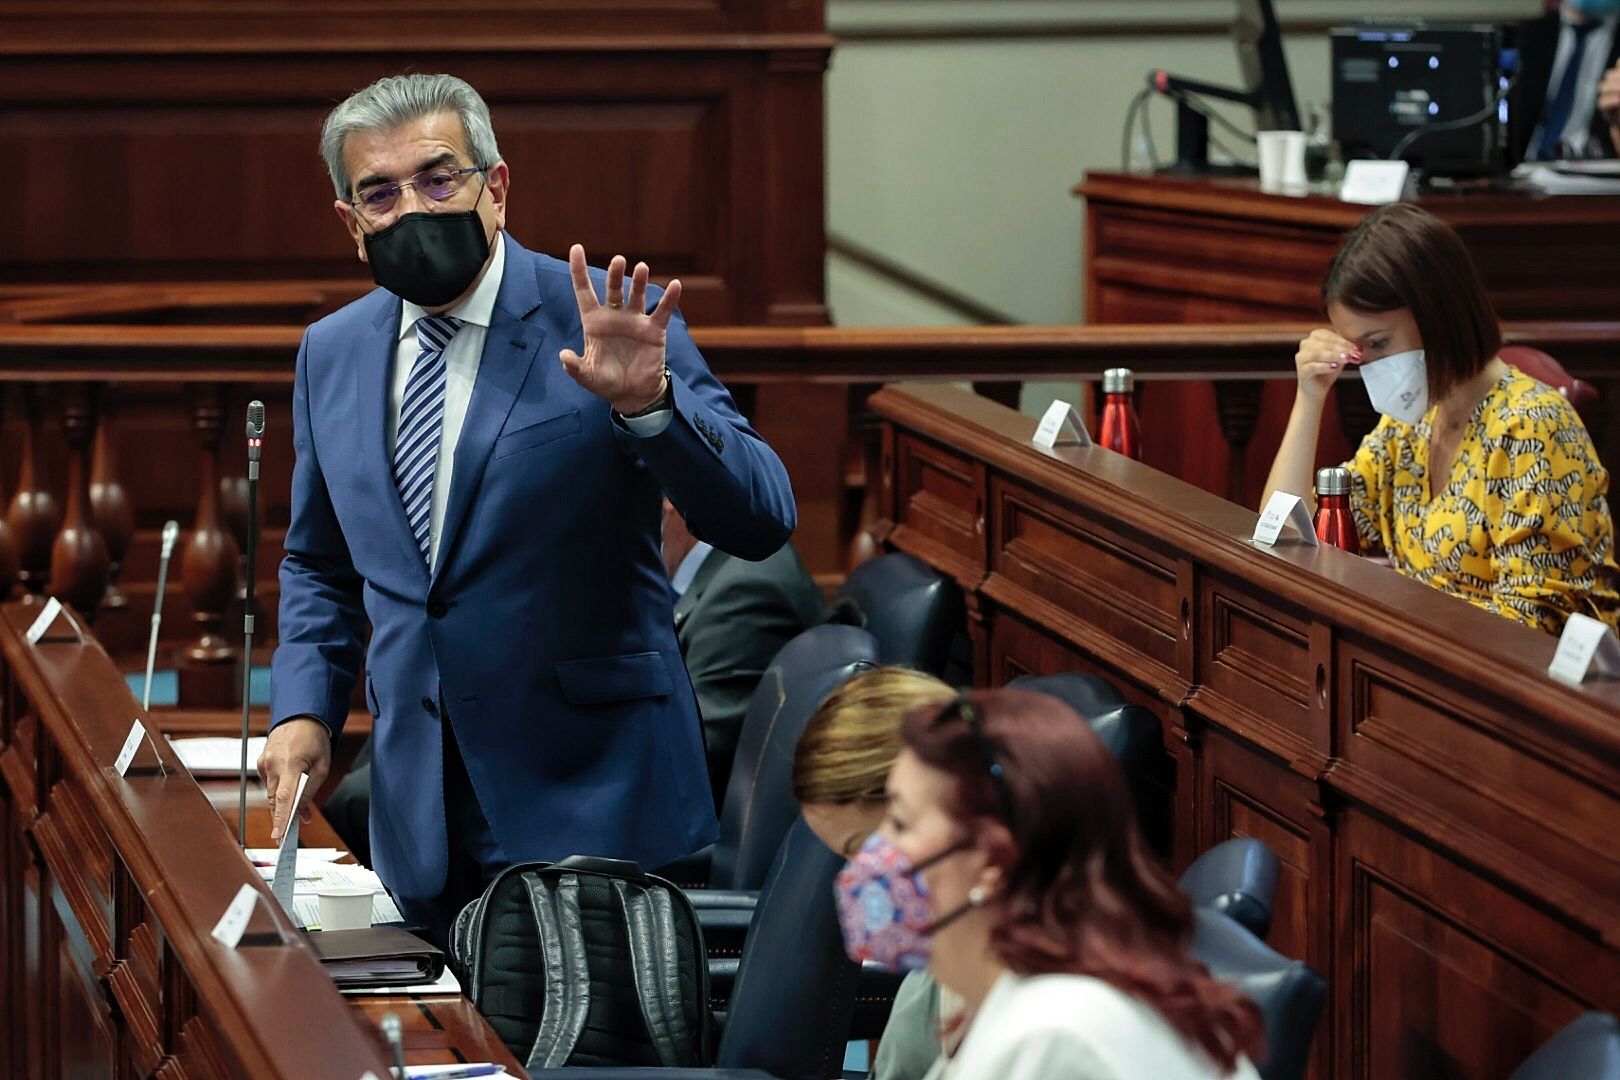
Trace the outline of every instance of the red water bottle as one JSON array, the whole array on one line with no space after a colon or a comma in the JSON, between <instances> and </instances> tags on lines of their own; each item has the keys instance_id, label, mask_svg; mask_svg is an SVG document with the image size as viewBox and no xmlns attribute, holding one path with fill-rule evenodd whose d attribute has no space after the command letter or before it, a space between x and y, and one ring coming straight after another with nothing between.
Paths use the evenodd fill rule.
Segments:
<instances>
[{"instance_id":1,"label":"red water bottle","mask_svg":"<svg viewBox=\"0 0 1620 1080\"><path fill-rule=\"evenodd\" d=\"M1318 470L1316 476L1317 509L1314 520L1315 532L1322 542L1355 554L1360 552L1359 537L1349 503L1352 482L1349 470L1342 467L1329 467Z\"/></svg>"},{"instance_id":2,"label":"red water bottle","mask_svg":"<svg viewBox=\"0 0 1620 1080\"><path fill-rule=\"evenodd\" d=\"M1102 383L1104 396L1098 445L1136 460L1141 458L1141 442L1139 424L1132 396L1134 378L1131 369L1111 368L1104 371Z\"/></svg>"}]
</instances>

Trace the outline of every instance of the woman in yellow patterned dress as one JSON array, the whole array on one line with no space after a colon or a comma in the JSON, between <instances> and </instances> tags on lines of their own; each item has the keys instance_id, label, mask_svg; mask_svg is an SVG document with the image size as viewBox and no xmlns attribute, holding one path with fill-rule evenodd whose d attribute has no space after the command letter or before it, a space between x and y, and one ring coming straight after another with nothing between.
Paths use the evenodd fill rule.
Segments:
<instances>
[{"instance_id":1,"label":"woman in yellow patterned dress","mask_svg":"<svg viewBox=\"0 0 1620 1080\"><path fill-rule=\"evenodd\" d=\"M1365 553L1386 554L1395 568L1410 577L1521 623L1558 634L1570 613L1580 612L1620 626L1620 574L1613 555L1613 528L1607 500L1608 476L1578 415L1561 394L1500 360L1501 332L1474 264L1455 230L1412 204L1397 204L1374 211L1353 231L1331 266L1322 291L1332 329L1318 329L1302 341L1296 357L1298 388L1290 420L1268 479L1266 498L1279 489L1311 499L1312 471L1328 387L1349 367L1358 367L1380 420L1348 464L1353 480L1352 509Z\"/></svg>"}]
</instances>

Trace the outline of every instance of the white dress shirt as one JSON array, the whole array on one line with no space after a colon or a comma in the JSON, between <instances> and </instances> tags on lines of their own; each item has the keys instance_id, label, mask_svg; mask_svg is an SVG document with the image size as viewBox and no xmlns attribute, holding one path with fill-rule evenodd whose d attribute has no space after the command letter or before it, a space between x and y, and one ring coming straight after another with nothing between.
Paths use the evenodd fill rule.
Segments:
<instances>
[{"instance_id":1,"label":"white dress shirt","mask_svg":"<svg viewBox=\"0 0 1620 1080\"><path fill-rule=\"evenodd\" d=\"M444 353L446 380L443 420L432 491L429 527L429 569L437 566L440 539L454 471L454 459L475 384L487 334L504 274L506 249L505 232L498 232L493 257L486 273L471 295L444 315L462 322ZM416 323L427 314L418 304L403 300L392 382L387 446L390 463L396 441L406 388L420 349L415 331ZM663 409L640 417L619 418L634 435L647 437L661 433L668 425L673 410Z\"/></svg>"},{"instance_id":2,"label":"white dress shirt","mask_svg":"<svg viewBox=\"0 0 1620 1080\"><path fill-rule=\"evenodd\" d=\"M1582 157L1588 153L1598 89L1604 73L1620 17L1610 16L1588 30L1570 113L1559 137L1570 157ZM1562 22L1552 70L1547 89L1547 103L1551 102L1562 81L1575 46L1575 29L1566 17ZM1532 138L1531 147L1539 146L1543 136L1542 125L1538 124Z\"/></svg>"},{"instance_id":3,"label":"white dress shirt","mask_svg":"<svg viewBox=\"0 0 1620 1080\"><path fill-rule=\"evenodd\" d=\"M704 563L714 549L709 543L697 541L680 562L670 580L672 590L677 597L683 596L692 583Z\"/></svg>"},{"instance_id":4,"label":"white dress shirt","mask_svg":"<svg viewBox=\"0 0 1620 1080\"><path fill-rule=\"evenodd\" d=\"M496 249L487 271L471 295L458 306L443 314L461 321L461 325L445 350L446 382L442 428L432 490L429 529L429 567L436 566L440 539L454 467L455 449L459 441L482 356L484 344L505 269L505 233L498 233ZM419 305L402 299L402 312L393 374L388 439L388 455L391 463L407 384L420 351L415 330L416 323L427 314Z\"/></svg>"},{"instance_id":5,"label":"white dress shirt","mask_svg":"<svg viewBox=\"0 0 1620 1080\"><path fill-rule=\"evenodd\" d=\"M1008 972L999 978L978 1010L954 1057L938 1059L925 1080L1218 1080L1259 1080L1253 1065L1243 1058L1232 1072L1223 1074L1201 1051L1181 1038L1154 1008L1094 977L1064 974L1023 977Z\"/></svg>"}]
</instances>

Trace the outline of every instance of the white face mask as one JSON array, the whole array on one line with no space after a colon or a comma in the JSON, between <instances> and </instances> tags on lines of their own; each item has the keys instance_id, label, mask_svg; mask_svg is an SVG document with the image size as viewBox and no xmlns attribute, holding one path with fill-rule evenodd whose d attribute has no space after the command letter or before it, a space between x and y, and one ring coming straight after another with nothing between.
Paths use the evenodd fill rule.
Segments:
<instances>
[{"instance_id":1,"label":"white face mask","mask_svg":"<svg viewBox=\"0 0 1620 1080\"><path fill-rule=\"evenodd\" d=\"M1392 355L1362 365L1359 370L1372 405L1378 412L1409 425L1415 425L1428 410L1428 386L1424 351L1420 349Z\"/></svg>"}]
</instances>

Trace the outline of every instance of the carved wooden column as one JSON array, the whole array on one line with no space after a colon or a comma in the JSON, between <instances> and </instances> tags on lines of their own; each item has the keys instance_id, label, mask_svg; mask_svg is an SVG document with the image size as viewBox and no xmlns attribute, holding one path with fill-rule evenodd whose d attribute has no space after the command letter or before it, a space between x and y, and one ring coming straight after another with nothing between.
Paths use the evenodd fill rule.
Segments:
<instances>
[{"instance_id":1,"label":"carved wooden column","mask_svg":"<svg viewBox=\"0 0 1620 1080\"><path fill-rule=\"evenodd\" d=\"M42 486L36 458L37 443L40 435L44 390L36 384L25 384L20 388L22 429L22 450L17 487L7 510L7 524L15 542L20 566L19 579L29 594L36 596L44 592L49 572L53 545L61 523L61 509L53 494Z\"/></svg>"},{"instance_id":2,"label":"carved wooden column","mask_svg":"<svg viewBox=\"0 0 1620 1080\"><path fill-rule=\"evenodd\" d=\"M1225 498L1244 505L1248 502L1244 492L1248 447L1256 427L1264 384L1256 380L1237 380L1227 379L1214 381L1217 412L1222 435L1229 448L1229 458Z\"/></svg>"},{"instance_id":3,"label":"carved wooden column","mask_svg":"<svg viewBox=\"0 0 1620 1080\"><path fill-rule=\"evenodd\" d=\"M230 707L239 702L235 666L240 651L222 635L222 619L236 592L238 557L235 541L222 526L219 505L218 455L221 440L222 392L218 384L198 384L192 388L193 424L199 447L198 502L194 527L186 539L181 557L181 578L201 636L184 650L180 684L180 704L184 706Z\"/></svg>"},{"instance_id":4,"label":"carved wooden column","mask_svg":"<svg viewBox=\"0 0 1620 1080\"><path fill-rule=\"evenodd\" d=\"M87 384L72 384L63 394L63 430L69 449L69 471L66 509L61 530L54 541L50 561L50 593L93 619L107 588L110 566L107 544L93 525L90 489L91 460L97 422L94 386Z\"/></svg>"},{"instance_id":5,"label":"carved wooden column","mask_svg":"<svg viewBox=\"0 0 1620 1080\"><path fill-rule=\"evenodd\" d=\"M89 491L92 520L106 545L109 561L108 586L101 605L104 613L120 611L127 606L127 600L118 585L121 567L134 534L135 522L133 506L118 477L117 458L113 428L113 412L109 405L111 389L103 384L100 396L99 422L96 428Z\"/></svg>"}]
</instances>

